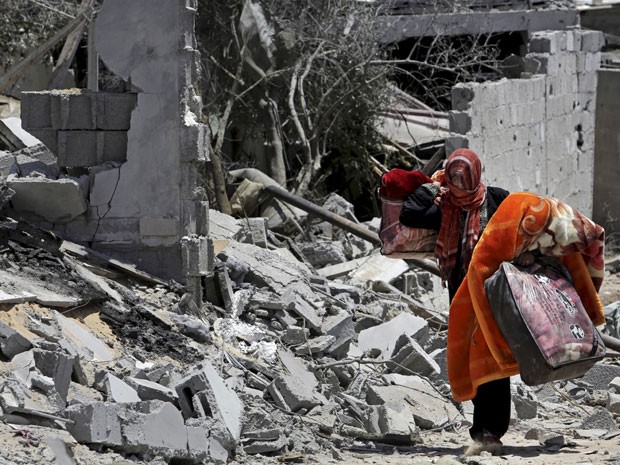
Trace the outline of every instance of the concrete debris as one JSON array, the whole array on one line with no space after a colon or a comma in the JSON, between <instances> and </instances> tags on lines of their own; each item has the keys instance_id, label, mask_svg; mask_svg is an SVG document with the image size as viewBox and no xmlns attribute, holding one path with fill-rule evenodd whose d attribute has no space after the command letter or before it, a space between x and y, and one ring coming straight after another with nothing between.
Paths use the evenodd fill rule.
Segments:
<instances>
[{"instance_id":1,"label":"concrete debris","mask_svg":"<svg viewBox=\"0 0 620 465\"><path fill-rule=\"evenodd\" d=\"M409 446L421 442L425 432L466 424L472 407L451 401L446 371L445 326L438 325L436 315L445 315L429 306L429 319L417 314L425 295L439 292L422 274L387 285L386 274L378 273L373 284L339 273L337 279L318 273L311 259L265 234L259 234L269 245L253 240L239 243L239 233L228 236L222 249L211 255L213 265L195 267L207 294L197 299L183 286L137 272L129 263L114 263L75 244L58 242L39 231L31 233L43 240L27 242L28 233L17 236L19 221L8 229L19 242L8 239L1 255L6 268L0 275L11 311L0 317L0 352L9 369L1 372L0 406L3 417L15 422L65 427L75 441L122 455L170 463L226 463L241 456L266 455L288 456L326 449L331 453L358 443ZM614 416L620 413L620 373L614 364L599 363L581 379L562 384L568 395L597 405L580 426L581 435L611 435L617 428ZM514 422L530 421L546 411L557 409L563 400L554 393L528 387L514 379L513 388ZM566 435L528 432L547 448L559 448L572 444ZM58 461L72 463L72 444L66 440L53 445ZM210 212L210 231L216 230L218 220L233 225L223 215ZM417 292L404 292L404 286L412 286ZM263 221L255 223L262 232ZM320 243L314 251L325 250Z\"/></svg>"}]
</instances>

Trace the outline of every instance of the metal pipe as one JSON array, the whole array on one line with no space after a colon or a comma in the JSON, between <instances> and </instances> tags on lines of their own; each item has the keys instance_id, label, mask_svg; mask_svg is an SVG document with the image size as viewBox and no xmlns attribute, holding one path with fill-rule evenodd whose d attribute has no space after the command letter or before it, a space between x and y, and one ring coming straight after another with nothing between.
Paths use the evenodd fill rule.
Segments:
<instances>
[{"instance_id":1,"label":"metal pipe","mask_svg":"<svg viewBox=\"0 0 620 465\"><path fill-rule=\"evenodd\" d=\"M357 236L370 242L375 245L381 244L378 234L359 224L342 217L303 198L294 195L279 186L272 185L270 186L265 186L264 190L273 196L285 202L295 206L305 211L323 219ZM424 270L439 276L439 270L436 264L427 260L411 258L406 261Z\"/></svg>"}]
</instances>

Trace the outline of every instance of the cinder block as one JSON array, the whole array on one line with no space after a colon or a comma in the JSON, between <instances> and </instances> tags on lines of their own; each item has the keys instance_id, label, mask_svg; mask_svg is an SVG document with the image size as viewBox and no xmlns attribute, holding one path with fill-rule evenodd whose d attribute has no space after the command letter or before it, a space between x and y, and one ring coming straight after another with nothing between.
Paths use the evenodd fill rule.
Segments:
<instances>
[{"instance_id":1,"label":"cinder block","mask_svg":"<svg viewBox=\"0 0 620 465\"><path fill-rule=\"evenodd\" d=\"M123 131L98 131L97 158L97 163L99 164L110 161L125 162L127 158L127 132Z\"/></svg>"},{"instance_id":2,"label":"cinder block","mask_svg":"<svg viewBox=\"0 0 620 465\"><path fill-rule=\"evenodd\" d=\"M471 130L472 126L472 122L471 117L468 113L464 112L456 111L449 111L449 131L460 134L466 134Z\"/></svg>"},{"instance_id":3,"label":"cinder block","mask_svg":"<svg viewBox=\"0 0 620 465\"><path fill-rule=\"evenodd\" d=\"M67 425L69 431L78 442L96 444L101 444L111 446L120 446L124 443L121 431L121 418L127 409L127 404L105 404L102 402L94 402L90 404L75 404L68 407L65 411L66 417L74 422Z\"/></svg>"},{"instance_id":4,"label":"cinder block","mask_svg":"<svg viewBox=\"0 0 620 465\"><path fill-rule=\"evenodd\" d=\"M97 165L97 131L58 131L58 165L61 167L85 167Z\"/></svg>"},{"instance_id":5,"label":"cinder block","mask_svg":"<svg viewBox=\"0 0 620 465\"><path fill-rule=\"evenodd\" d=\"M548 69L549 55L545 54L537 53L528 54L524 60L524 64L525 72L536 74L546 74Z\"/></svg>"},{"instance_id":6,"label":"cinder block","mask_svg":"<svg viewBox=\"0 0 620 465\"><path fill-rule=\"evenodd\" d=\"M207 126L203 124L194 124L182 128L181 133L180 150L181 148L181 159L184 161L210 161L210 146Z\"/></svg>"},{"instance_id":7,"label":"cinder block","mask_svg":"<svg viewBox=\"0 0 620 465\"><path fill-rule=\"evenodd\" d=\"M137 104L137 93L105 93L101 92L96 94L97 100L97 129L112 131L126 131L130 129L131 115Z\"/></svg>"},{"instance_id":8,"label":"cinder block","mask_svg":"<svg viewBox=\"0 0 620 465\"><path fill-rule=\"evenodd\" d=\"M62 130L58 132L58 165L62 167L86 167L98 165L108 161L113 161L122 162L126 161L127 133L123 131L112 131Z\"/></svg>"},{"instance_id":9,"label":"cinder block","mask_svg":"<svg viewBox=\"0 0 620 465\"><path fill-rule=\"evenodd\" d=\"M189 276L201 276L213 271L214 265L214 252L213 241L209 238L202 236L186 236L181 239L181 243L184 275Z\"/></svg>"},{"instance_id":10,"label":"cinder block","mask_svg":"<svg viewBox=\"0 0 620 465\"><path fill-rule=\"evenodd\" d=\"M605 42L603 32L599 31L589 30L580 30L581 40L581 52L599 52L602 48Z\"/></svg>"},{"instance_id":11,"label":"cinder block","mask_svg":"<svg viewBox=\"0 0 620 465\"><path fill-rule=\"evenodd\" d=\"M63 400L66 400L73 370L74 361L74 357L68 357L60 353L38 349L33 351L34 355L35 364L38 370L44 375L53 379L56 390Z\"/></svg>"},{"instance_id":12,"label":"cinder block","mask_svg":"<svg viewBox=\"0 0 620 465\"><path fill-rule=\"evenodd\" d=\"M51 129L30 129L27 131L39 140L57 157L59 152L58 147L58 131Z\"/></svg>"},{"instance_id":13,"label":"cinder block","mask_svg":"<svg viewBox=\"0 0 620 465\"><path fill-rule=\"evenodd\" d=\"M453 87L451 91L452 105L452 110L463 111L470 109L470 104L473 100L475 96L475 92L471 86L467 84L458 84Z\"/></svg>"},{"instance_id":14,"label":"cinder block","mask_svg":"<svg viewBox=\"0 0 620 465\"><path fill-rule=\"evenodd\" d=\"M140 220L140 224L139 228L141 236L176 236L179 232L179 223L177 218L152 218L142 217Z\"/></svg>"},{"instance_id":15,"label":"cinder block","mask_svg":"<svg viewBox=\"0 0 620 465\"><path fill-rule=\"evenodd\" d=\"M59 130L95 130L97 127L97 104L96 93L90 92L60 91L56 91L51 94L51 105L52 127Z\"/></svg>"},{"instance_id":16,"label":"cinder block","mask_svg":"<svg viewBox=\"0 0 620 465\"><path fill-rule=\"evenodd\" d=\"M51 95L47 92L21 92L21 120L22 128L30 132L31 129L51 129L52 125L51 114Z\"/></svg>"},{"instance_id":17,"label":"cinder block","mask_svg":"<svg viewBox=\"0 0 620 465\"><path fill-rule=\"evenodd\" d=\"M532 35L529 42L529 51L533 53L556 53L558 50L557 42L557 38L553 35L548 33L542 32L537 32Z\"/></svg>"},{"instance_id":18,"label":"cinder block","mask_svg":"<svg viewBox=\"0 0 620 465\"><path fill-rule=\"evenodd\" d=\"M189 418L195 417L202 412L207 416L224 423L226 427L235 440L239 440L241 432L241 426L243 410L243 405L236 393L226 386L223 380L209 363L206 361L202 369L189 375L178 383L175 388L179 398L179 404L184 417Z\"/></svg>"},{"instance_id":19,"label":"cinder block","mask_svg":"<svg viewBox=\"0 0 620 465\"><path fill-rule=\"evenodd\" d=\"M453 136L446 139L445 144L445 150L446 154L450 154L454 151L460 148L469 148L469 142L468 138L464 137L457 136Z\"/></svg>"}]
</instances>

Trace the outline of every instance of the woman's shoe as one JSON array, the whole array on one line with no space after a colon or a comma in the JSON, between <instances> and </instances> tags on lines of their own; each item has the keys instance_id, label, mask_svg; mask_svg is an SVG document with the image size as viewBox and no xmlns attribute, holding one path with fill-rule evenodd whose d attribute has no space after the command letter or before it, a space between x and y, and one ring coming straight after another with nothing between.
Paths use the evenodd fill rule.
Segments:
<instances>
[{"instance_id":1,"label":"woman's shoe","mask_svg":"<svg viewBox=\"0 0 620 465\"><path fill-rule=\"evenodd\" d=\"M474 456L479 455L483 452L488 452L494 456L501 455L502 451L502 443L498 436L495 435L486 431L485 431L482 436L481 440L475 440L474 443L467 447L464 453L465 456Z\"/></svg>"}]
</instances>

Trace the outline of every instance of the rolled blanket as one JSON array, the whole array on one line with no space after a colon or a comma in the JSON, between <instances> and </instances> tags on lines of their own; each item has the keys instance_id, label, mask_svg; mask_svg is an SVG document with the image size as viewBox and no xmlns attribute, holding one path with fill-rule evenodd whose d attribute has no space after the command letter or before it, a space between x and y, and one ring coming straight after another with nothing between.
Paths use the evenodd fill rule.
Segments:
<instances>
[{"instance_id":1,"label":"rolled blanket","mask_svg":"<svg viewBox=\"0 0 620 465\"><path fill-rule=\"evenodd\" d=\"M380 194L386 197L394 199L402 199L406 198L408 194L413 193L420 185L427 183L433 183L432 179L420 171L416 170L406 170L398 168L393 168L381 177Z\"/></svg>"}]
</instances>

